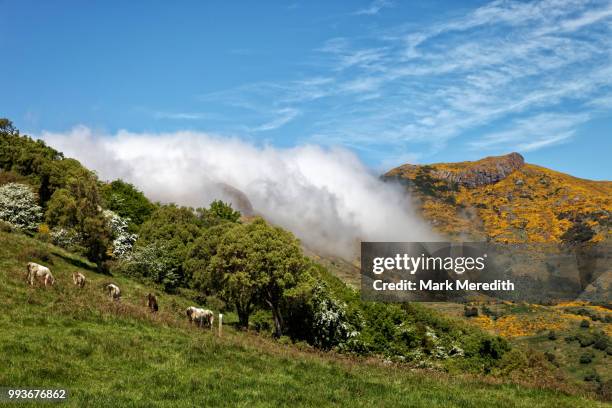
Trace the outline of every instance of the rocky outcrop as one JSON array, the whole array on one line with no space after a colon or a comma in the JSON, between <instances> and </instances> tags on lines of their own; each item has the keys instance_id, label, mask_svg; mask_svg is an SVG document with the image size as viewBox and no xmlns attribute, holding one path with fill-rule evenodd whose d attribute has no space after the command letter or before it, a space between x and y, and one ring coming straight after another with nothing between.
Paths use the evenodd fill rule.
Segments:
<instances>
[{"instance_id":1,"label":"rocky outcrop","mask_svg":"<svg viewBox=\"0 0 612 408\"><path fill-rule=\"evenodd\" d=\"M490 157L474 162L466 164L465 168L451 169L436 169L432 170L431 175L436 178L455 184L464 186L470 188L496 183L502 180L516 170L524 166L524 158L519 154L514 152L504 156Z\"/></svg>"},{"instance_id":2,"label":"rocky outcrop","mask_svg":"<svg viewBox=\"0 0 612 408\"><path fill-rule=\"evenodd\" d=\"M234 208L241 212L245 216L253 216L255 212L251 203L248 197L245 193L238 189L228 184L224 183L218 183L217 186L220 190L220 198L225 201L229 202Z\"/></svg>"}]
</instances>

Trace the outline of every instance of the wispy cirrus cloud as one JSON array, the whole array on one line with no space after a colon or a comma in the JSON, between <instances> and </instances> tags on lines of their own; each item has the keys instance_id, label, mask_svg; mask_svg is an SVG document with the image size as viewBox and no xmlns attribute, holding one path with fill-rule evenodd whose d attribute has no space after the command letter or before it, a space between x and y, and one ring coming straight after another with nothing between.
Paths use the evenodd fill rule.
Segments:
<instances>
[{"instance_id":1,"label":"wispy cirrus cloud","mask_svg":"<svg viewBox=\"0 0 612 408\"><path fill-rule=\"evenodd\" d=\"M393 6L393 2L389 0L373 0L367 7L357 10L352 14L359 15L375 15L379 13L382 9L387 8Z\"/></svg>"},{"instance_id":2,"label":"wispy cirrus cloud","mask_svg":"<svg viewBox=\"0 0 612 408\"><path fill-rule=\"evenodd\" d=\"M289 120L302 120L305 140L326 144L340 144L358 149L391 150L401 157L407 143L421 144L428 155L444 149L449 140L459 139L468 150L477 146L493 150L513 148L530 151L569 141L582 123L605 113L612 91L612 0L543 0L538 2L495 1L461 15L420 26L414 24L375 30L358 37L345 36L330 39L315 50L310 57L314 64L313 74L284 82L252 84L216 95L215 102L224 101L269 116L270 112L301 112ZM359 14L375 14L388 4L375 1ZM281 114L276 120L267 120L275 130L287 123ZM484 131L493 124L504 130L496 132Z\"/></svg>"},{"instance_id":3,"label":"wispy cirrus cloud","mask_svg":"<svg viewBox=\"0 0 612 408\"><path fill-rule=\"evenodd\" d=\"M272 130L277 129L283 126L291 121L300 114L297 109L288 108L284 108L273 113L277 116L267 122L253 128L252 127L252 131L259 132Z\"/></svg>"},{"instance_id":4,"label":"wispy cirrus cloud","mask_svg":"<svg viewBox=\"0 0 612 408\"><path fill-rule=\"evenodd\" d=\"M164 119L185 120L198 120L205 119L208 115L203 113L191 112L168 112L156 111L158 112L153 112L153 116L158 119Z\"/></svg>"},{"instance_id":5,"label":"wispy cirrus cloud","mask_svg":"<svg viewBox=\"0 0 612 408\"><path fill-rule=\"evenodd\" d=\"M576 127L590 119L590 114L555 114L546 113L515 120L506 130L488 133L479 140L473 142L469 145L474 149L481 150L500 148L505 149L518 149L525 152L536 150L545 147L565 142L574 136Z\"/></svg>"}]
</instances>

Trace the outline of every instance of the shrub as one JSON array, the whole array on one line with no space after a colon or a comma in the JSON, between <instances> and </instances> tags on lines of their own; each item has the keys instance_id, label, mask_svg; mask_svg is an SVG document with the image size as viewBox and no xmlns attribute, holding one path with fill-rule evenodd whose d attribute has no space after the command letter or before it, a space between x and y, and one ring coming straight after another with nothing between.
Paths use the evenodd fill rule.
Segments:
<instances>
[{"instance_id":1,"label":"shrub","mask_svg":"<svg viewBox=\"0 0 612 408\"><path fill-rule=\"evenodd\" d=\"M551 363L556 365L556 357L554 353L546 351L544 354L547 360Z\"/></svg>"},{"instance_id":2,"label":"shrub","mask_svg":"<svg viewBox=\"0 0 612 408\"><path fill-rule=\"evenodd\" d=\"M581 321L580 326L582 328L589 328L590 326L590 321L585 319Z\"/></svg>"},{"instance_id":3,"label":"shrub","mask_svg":"<svg viewBox=\"0 0 612 408\"><path fill-rule=\"evenodd\" d=\"M609 339L607 335L602 331L598 332L594 335L594 341L593 346L595 349L603 351L607 349L609 345Z\"/></svg>"},{"instance_id":4,"label":"shrub","mask_svg":"<svg viewBox=\"0 0 612 408\"><path fill-rule=\"evenodd\" d=\"M278 338L278 342L281 344L286 345L290 345L292 342L290 338L291 337L285 336L281 336Z\"/></svg>"},{"instance_id":5,"label":"shrub","mask_svg":"<svg viewBox=\"0 0 612 408\"><path fill-rule=\"evenodd\" d=\"M253 329L258 332L269 334L272 332L273 327L274 323L273 324L272 316L270 312L265 310L259 310L250 317L249 322L249 326Z\"/></svg>"},{"instance_id":6,"label":"shrub","mask_svg":"<svg viewBox=\"0 0 612 408\"><path fill-rule=\"evenodd\" d=\"M595 235L595 231L588 225L582 222L575 222L561 237L562 240L569 243L575 244L589 241Z\"/></svg>"},{"instance_id":7,"label":"shrub","mask_svg":"<svg viewBox=\"0 0 612 408\"><path fill-rule=\"evenodd\" d=\"M552 341L557 340L557 335L555 331L554 330L550 330L548 334L548 339Z\"/></svg>"},{"instance_id":8,"label":"shrub","mask_svg":"<svg viewBox=\"0 0 612 408\"><path fill-rule=\"evenodd\" d=\"M35 233L42 218L42 209L37 203L36 196L27 185L15 183L10 183L0 187L0 219L8 223L16 228Z\"/></svg>"},{"instance_id":9,"label":"shrub","mask_svg":"<svg viewBox=\"0 0 612 408\"><path fill-rule=\"evenodd\" d=\"M122 261L119 266L119 269L128 275L150 279L156 283L162 284L167 291L172 290L176 288L179 282L178 265L180 262L170 256L163 245L153 243L145 246L139 247Z\"/></svg>"},{"instance_id":10,"label":"shrub","mask_svg":"<svg viewBox=\"0 0 612 408\"><path fill-rule=\"evenodd\" d=\"M579 341L581 347L587 347L593 345L595 341L595 337L590 333L581 333L577 336L577 340Z\"/></svg>"},{"instance_id":11,"label":"shrub","mask_svg":"<svg viewBox=\"0 0 612 408\"><path fill-rule=\"evenodd\" d=\"M594 370L592 370L585 375L584 380L588 382L600 382L601 380L601 379L598 373Z\"/></svg>"},{"instance_id":12,"label":"shrub","mask_svg":"<svg viewBox=\"0 0 612 408\"><path fill-rule=\"evenodd\" d=\"M74 252L81 252L76 248L81 246L82 242L81 235L76 232L75 230L66 228L54 228L50 233L51 242L56 245Z\"/></svg>"},{"instance_id":13,"label":"shrub","mask_svg":"<svg viewBox=\"0 0 612 408\"><path fill-rule=\"evenodd\" d=\"M122 259L128 256L132 249L137 239L137 235L129 232L129 218L125 219L110 210L105 210L104 215L108 227L111 232L113 240L112 243L112 255L117 258Z\"/></svg>"},{"instance_id":14,"label":"shrub","mask_svg":"<svg viewBox=\"0 0 612 408\"><path fill-rule=\"evenodd\" d=\"M50 232L51 232L47 224L40 224L37 233L35 234L35 238L41 241L46 242L51 242L51 237Z\"/></svg>"},{"instance_id":15,"label":"shrub","mask_svg":"<svg viewBox=\"0 0 612 408\"><path fill-rule=\"evenodd\" d=\"M592 353L590 353L586 352L588 353L583 353L580 357L579 362L582 364L590 364L592 361L593 357Z\"/></svg>"},{"instance_id":16,"label":"shrub","mask_svg":"<svg viewBox=\"0 0 612 408\"><path fill-rule=\"evenodd\" d=\"M312 331L313 329L313 341L315 346L324 349L329 349L346 341L351 337L356 336L358 333L355 329L349 322L347 318L347 305L333 298L324 286L318 285L314 291L312 300L313 310Z\"/></svg>"},{"instance_id":17,"label":"shrub","mask_svg":"<svg viewBox=\"0 0 612 408\"><path fill-rule=\"evenodd\" d=\"M498 359L502 357L504 353L510 350L510 346L507 341L500 337L496 337L494 338L488 338L483 341L480 350L480 356L487 358Z\"/></svg>"},{"instance_id":18,"label":"shrub","mask_svg":"<svg viewBox=\"0 0 612 408\"><path fill-rule=\"evenodd\" d=\"M476 307L471 307L465 306L464 309L464 313L465 317L476 317L479 315L478 308Z\"/></svg>"}]
</instances>

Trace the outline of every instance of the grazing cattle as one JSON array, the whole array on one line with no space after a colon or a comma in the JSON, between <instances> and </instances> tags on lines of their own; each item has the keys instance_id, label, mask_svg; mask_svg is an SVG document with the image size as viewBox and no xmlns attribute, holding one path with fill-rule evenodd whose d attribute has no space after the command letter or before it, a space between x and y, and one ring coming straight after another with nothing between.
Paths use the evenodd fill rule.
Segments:
<instances>
[{"instance_id":1,"label":"grazing cattle","mask_svg":"<svg viewBox=\"0 0 612 408\"><path fill-rule=\"evenodd\" d=\"M150 310L154 313L158 311L158 304L157 299L155 295L151 293L150 292L147 296L147 305Z\"/></svg>"},{"instance_id":2,"label":"grazing cattle","mask_svg":"<svg viewBox=\"0 0 612 408\"><path fill-rule=\"evenodd\" d=\"M198 308L192 306L186 309L186 314L189 320L193 325L194 321L199 327L203 327L205 323L212 329L214 320L214 314L211 310Z\"/></svg>"},{"instance_id":3,"label":"grazing cattle","mask_svg":"<svg viewBox=\"0 0 612 408\"><path fill-rule=\"evenodd\" d=\"M73 272L72 277L73 277L73 281L75 285L81 288L83 288L85 284L86 279L84 275L80 272Z\"/></svg>"},{"instance_id":4,"label":"grazing cattle","mask_svg":"<svg viewBox=\"0 0 612 408\"><path fill-rule=\"evenodd\" d=\"M111 283L106 286L106 288L110 297L114 300L119 300L121 296L121 292L118 286L112 283Z\"/></svg>"},{"instance_id":5,"label":"grazing cattle","mask_svg":"<svg viewBox=\"0 0 612 408\"><path fill-rule=\"evenodd\" d=\"M49 284L53 286L55 282L55 280L48 267L37 264L33 262L28 262L27 267L28 274L27 275L27 279L30 285L34 286L34 280L36 279L44 281L45 288Z\"/></svg>"}]
</instances>

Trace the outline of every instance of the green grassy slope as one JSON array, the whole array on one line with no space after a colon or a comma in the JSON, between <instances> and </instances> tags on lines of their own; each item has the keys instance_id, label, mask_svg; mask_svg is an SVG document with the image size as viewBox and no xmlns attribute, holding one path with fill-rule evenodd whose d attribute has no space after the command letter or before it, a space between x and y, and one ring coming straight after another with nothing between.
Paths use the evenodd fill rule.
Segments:
<instances>
[{"instance_id":1,"label":"green grassy slope","mask_svg":"<svg viewBox=\"0 0 612 408\"><path fill-rule=\"evenodd\" d=\"M71 391L68 406L331 406L492 407L594 407L606 405L583 398L505 384L489 384L474 378L449 376L438 372L413 371L362 359L357 360L285 346L271 340L227 328L222 339L209 331L188 327L181 312L191 302L178 296L160 295L161 312L153 318L144 308L144 296L150 288L125 278L100 275L88 270L82 260L59 249L19 234L0 232L0 386L66 388ZM54 288L29 287L25 281L25 262L48 255L45 264L49 265L57 280ZM102 286L111 281L118 283L125 295L120 303L111 302L103 293ZM89 281L82 291L72 285L70 274L77 269L85 271Z\"/></svg>"}]
</instances>

